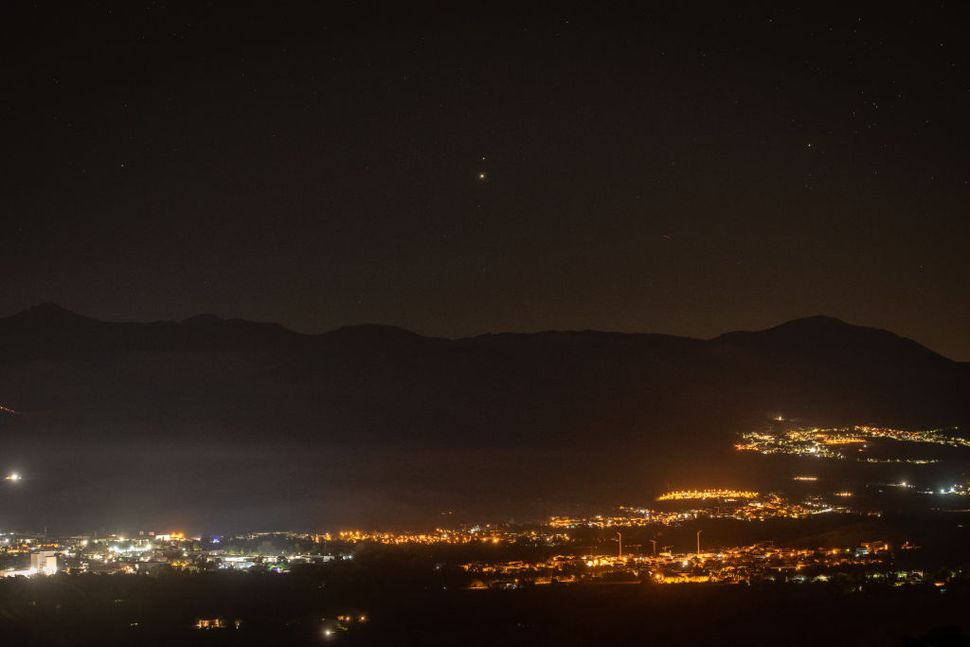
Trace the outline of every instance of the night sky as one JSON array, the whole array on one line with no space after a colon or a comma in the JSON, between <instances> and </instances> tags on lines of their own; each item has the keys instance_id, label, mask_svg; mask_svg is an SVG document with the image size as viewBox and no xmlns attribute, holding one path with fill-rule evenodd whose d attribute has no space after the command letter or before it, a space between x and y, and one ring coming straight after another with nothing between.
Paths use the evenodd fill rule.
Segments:
<instances>
[{"instance_id":1,"label":"night sky","mask_svg":"<svg viewBox=\"0 0 970 647\"><path fill-rule=\"evenodd\" d=\"M970 360L970 159L970 48L967 5L956 2L919 4L781 8L772 3L741 3L743 8L639 3L624 12L595 3L552 2L530 8L492 3L443 3L436 8L294 3L71 3L7 3L0 9L2 92L0 315L47 300L98 318L126 320L181 319L201 312L275 322L309 333L361 322L393 323L429 335L461 336L489 331L588 328L704 336L820 313L894 330L955 359Z\"/></svg>"}]
</instances>

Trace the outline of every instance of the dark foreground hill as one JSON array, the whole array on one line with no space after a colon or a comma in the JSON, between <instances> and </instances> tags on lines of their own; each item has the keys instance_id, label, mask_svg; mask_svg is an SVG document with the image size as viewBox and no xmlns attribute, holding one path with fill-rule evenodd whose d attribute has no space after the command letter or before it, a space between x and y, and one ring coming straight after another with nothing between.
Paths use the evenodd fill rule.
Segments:
<instances>
[{"instance_id":1,"label":"dark foreground hill","mask_svg":"<svg viewBox=\"0 0 970 647\"><path fill-rule=\"evenodd\" d=\"M289 519L290 512L322 518L393 507L391 514L407 520L414 509L511 510L524 500L599 497L601 492L627 491L715 469L736 432L775 413L822 422L873 422L915 427L960 424L970 420L970 366L941 357L907 338L821 316L794 321L764 331L729 333L710 340L586 331L488 335L455 340L423 337L391 326L354 326L314 336L295 333L280 326L202 315L180 322L130 323L100 322L47 303L0 320L0 404L19 413L0 413L10 464L38 476L33 492L50 498L51 510L84 496L106 521L128 522L139 491L146 520L160 504L174 521L196 522L208 505L226 511L232 501L240 521ZM11 515L30 521L33 517L12 506ZM106 508L103 499L108 491L121 492Z\"/></svg>"}]
</instances>

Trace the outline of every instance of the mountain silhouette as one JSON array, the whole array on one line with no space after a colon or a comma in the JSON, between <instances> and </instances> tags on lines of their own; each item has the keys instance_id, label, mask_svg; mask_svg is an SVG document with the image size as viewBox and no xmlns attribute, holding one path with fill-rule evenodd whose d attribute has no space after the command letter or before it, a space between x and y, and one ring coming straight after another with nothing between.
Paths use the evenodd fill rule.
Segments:
<instances>
[{"instance_id":1,"label":"mountain silhouette","mask_svg":"<svg viewBox=\"0 0 970 647\"><path fill-rule=\"evenodd\" d=\"M873 423L912 427L959 425L970 421L970 368L887 331L852 325L831 317L808 317L757 332L732 332L707 340L664 335L569 331L493 334L457 339L431 338L386 325L351 326L317 335L298 334L281 326L203 315L177 322L100 322L46 303L0 320L0 404L21 413L0 418L0 428L24 456L36 457L40 446L74 447L85 455L120 446L142 448L150 461L166 450L200 459L245 451L297 451L296 463L320 457L332 482L358 494L362 484L399 487L432 481L442 471L436 492L452 479L504 479L493 499L497 506L523 488L555 494L576 489L576 469L599 465L677 476L672 457L714 464L731 448L736 433L760 424L775 413L819 423ZM207 467L232 481L235 468L221 467L216 459ZM204 488L210 483L196 464L191 475ZM112 469L97 461L100 476L113 483ZM471 506L479 495L471 494L462 499ZM627 475L616 482L636 483Z\"/></svg>"}]
</instances>

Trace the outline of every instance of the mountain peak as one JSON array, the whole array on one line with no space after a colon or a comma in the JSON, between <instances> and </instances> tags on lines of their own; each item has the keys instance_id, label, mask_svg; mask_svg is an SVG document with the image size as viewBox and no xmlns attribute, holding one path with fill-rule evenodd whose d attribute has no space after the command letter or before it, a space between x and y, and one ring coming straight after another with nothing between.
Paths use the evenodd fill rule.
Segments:
<instances>
[{"instance_id":1,"label":"mountain peak","mask_svg":"<svg viewBox=\"0 0 970 647\"><path fill-rule=\"evenodd\" d=\"M795 323L799 323L815 325L830 325L851 326L853 325L839 318L830 315L820 314L816 314L791 320L780 325Z\"/></svg>"},{"instance_id":2,"label":"mountain peak","mask_svg":"<svg viewBox=\"0 0 970 647\"><path fill-rule=\"evenodd\" d=\"M737 339L754 336L765 338L798 337L805 336L853 334L872 334L893 335L880 329L856 325L835 317L824 315L813 315L792 320L763 329L755 330L744 330L727 332L720 335L715 339L724 340Z\"/></svg>"},{"instance_id":3,"label":"mountain peak","mask_svg":"<svg viewBox=\"0 0 970 647\"><path fill-rule=\"evenodd\" d=\"M926 361L950 361L931 350L910 339L883 329L853 324L831 316L818 315L792 320L760 331L740 331L724 333L713 341L737 345L790 350L810 354L825 353L842 353L851 350L868 352L874 356L890 353L902 353L912 360L917 358Z\"/></svg>"},{"instance_id":4,"label":"mountain peak","mask_svg":"<svg viewBox=\"0 0 970 647\"><path fill-rule=\"evenodd\" d=\"M30 307L12 316L11 319L28 320L34 322L92 322L96 320L79 314L65 308L54 302L43 302Z\"/></svg>"},{"instance_id":5,"label":"mountain peak","mask_svg":"<svg viewBox=\"0 0 970 647\"><path fill-rule=\"evenodd\" d=\"M215 314L198 314L182 320L180 323L188 325L198 325L200 326L215 325L225 322L225 319Z\"/></svg>"},{"instance_id":6,"label":"mountain peak","mask_svg":"<svg viewBox=\"0 0 970 647\"><path fill-rule=\"evenodd\" d=\"M772 328L794 327L817 328L863 328L863 326L859 326L833 316L828 315L818 314L795 319L777 325Z\"/></svg>"},{"instance_id":7,"label":"mountain peak","mask_svg":"<svg viewBox=\"0 0 970 647\"><path fill-rule=\"evenodd\" d=\"M46 314L51 313L76 315L76 314L60 305L55 302L47 301L49 302L42 302L32 306L23 311L27 313L41 313Z\"/></svg>"}]
</instances>

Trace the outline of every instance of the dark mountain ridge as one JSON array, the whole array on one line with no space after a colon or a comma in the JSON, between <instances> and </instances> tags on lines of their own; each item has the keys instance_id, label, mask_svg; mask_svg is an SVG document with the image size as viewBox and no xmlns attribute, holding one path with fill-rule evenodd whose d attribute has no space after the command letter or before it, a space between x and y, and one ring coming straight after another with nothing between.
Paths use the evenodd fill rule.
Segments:
<instances>
[{"instance_id":1,"label":"dark mountain ridge","mask_svg":"<svg viewBox=\"0 0 970 647\"><path fill-rule=\"evenodd\" d=\"M0 404L21 413L0 415L8 467L35 474L39 490L5 513L26 524L88 528L95 517L107 525L164 520L216 529L306 525L314 520L373 521L428 519L446 506L479 514L546 513L549 500L616 502L618 495L637 502L663 484L735 484L754 475L731 467L736 432L760 426L774 413L820 423L880 423L909 427L959 425L970 421L970 365L954 362L891 333L821 317L796 320L764 331L728 333L708 340L663 335L576 331L495 334L457 339L431 338L385 325L352 326L317 335L300 334L277 325L201 316L178 322L101 322L46 304L0 320Z\"/></svg>"},{"instance_id":2,"label":"dark mountain ridge","mask_svg":"<svg viewBox=\"0 0 970 647\"><path fill-rule=\"evenodd\" d=\"M545 442L587 432L589 425L607 424L613 432L633 437L658 433L649 425L681 427L684 422L740 421L774 411L820 419L884 422L906 425L955 424L966 421L970 374L967 365L949 360L908 339L878 329L855 326L830 317L809 317L757 332L731 332L707 341L666 335L573 331L492 334L460 339L427 338L399 328L376 325L351 326L316 335L298 334L279 325L202 315L179 322L127 323L98 321L47 303L0 320L4 360L0 368L0 403L23 412L45 412L107 425L149 421L178 437L178 421L217 422L245 436L259 420L287 421L282 436L387 440L473 441L477 433L490 440L508 433L519 442ZM448 427L451 423L467 429L462 435ZM168 419L164 412L179 411L177 418Z\"/></svg>"}]
</instances>

